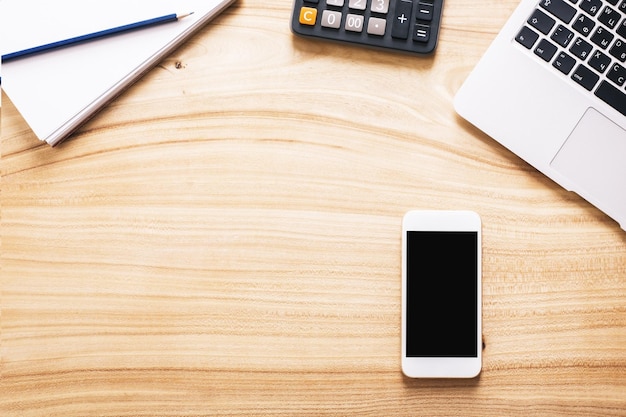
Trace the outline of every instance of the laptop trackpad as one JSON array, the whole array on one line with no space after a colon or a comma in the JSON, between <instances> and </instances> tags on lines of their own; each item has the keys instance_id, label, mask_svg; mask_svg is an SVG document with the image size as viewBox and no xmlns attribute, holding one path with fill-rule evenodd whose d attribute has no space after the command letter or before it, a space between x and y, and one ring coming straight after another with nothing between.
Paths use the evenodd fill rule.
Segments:
<instances>
[{"instance_id":1,"label":"laptop trackpad","mask_svg":"<svg viewBox=\"0 0 626 417\"><path fill-rule=\"evenodd\" d=\"M590 202L597 205L614 216L618 213L626 213L626 131L593 108L589 108L585 113L551 163L552 167L562 174L579 189L573 189L584 197L590 197ZM623 222L623 218L615 220Z\"/></svg>"}]
</instances>

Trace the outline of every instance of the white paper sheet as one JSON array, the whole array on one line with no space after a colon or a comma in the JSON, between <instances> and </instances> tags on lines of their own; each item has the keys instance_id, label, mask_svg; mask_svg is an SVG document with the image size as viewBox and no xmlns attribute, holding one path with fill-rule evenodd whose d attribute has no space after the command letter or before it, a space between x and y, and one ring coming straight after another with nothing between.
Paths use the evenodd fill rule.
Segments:
<instances>
[{"instance_id":1,"label":"white paper sheet","mask_svg":"<svg viewBox=\"0 0 626 417\"><path fill-rule=\"evenodd\" d=\"M0 5L0 52L4 54L56 41L169 14L194 12L194 14L174 22L137 30L2 63L2 87L37 136L51 145L55 145L146 71L155 65L197 29L206 23L234 0L153 0L149 1L111 0L96 2L82 0L1 0Z\"/></svg>"}]
</instances>

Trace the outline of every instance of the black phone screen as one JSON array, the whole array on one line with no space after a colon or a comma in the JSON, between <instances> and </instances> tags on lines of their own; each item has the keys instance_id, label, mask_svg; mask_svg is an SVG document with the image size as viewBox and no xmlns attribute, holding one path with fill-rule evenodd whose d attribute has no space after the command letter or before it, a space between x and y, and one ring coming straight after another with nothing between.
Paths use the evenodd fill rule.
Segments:
<instances>
[{"instance_id":1,"label":"black phone screen","mask_svg":"<svg viewBox=\"0 0 626 417\"><path fill-rule=\"evenodd\" d=\"M407 231L406 300L406 357L478 357L478 352L478 232L422 231Z\"/></svg>"}]
</instances>

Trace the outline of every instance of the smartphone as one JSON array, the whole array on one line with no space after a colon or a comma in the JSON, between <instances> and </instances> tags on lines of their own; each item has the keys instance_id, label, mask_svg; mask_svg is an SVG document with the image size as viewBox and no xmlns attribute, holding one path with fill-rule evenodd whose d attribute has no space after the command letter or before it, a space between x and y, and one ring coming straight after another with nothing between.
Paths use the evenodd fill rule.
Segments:
<instances>
[{"instance_id":1,"label":"smartphone","mask_svg":"<svg viewBox=\"0 0 626 417\"><path fill-rule=\"evenodd\" d=\"M416 211L408 211L403 218L402 227L402 299L401 330L401 357L402 371L406 376L414 378L472 378L480 373L482 365L482 260L481 221L477 213L470 211Z\"/></svg>"}]
</instances>

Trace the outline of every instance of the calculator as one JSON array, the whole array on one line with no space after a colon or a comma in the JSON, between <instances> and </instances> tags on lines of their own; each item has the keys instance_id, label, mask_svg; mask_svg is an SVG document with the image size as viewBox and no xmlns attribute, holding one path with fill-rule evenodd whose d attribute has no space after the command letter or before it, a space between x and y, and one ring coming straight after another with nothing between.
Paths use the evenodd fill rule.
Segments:
<instances>
[{"instance_id":1,"label":"calculator","mask_svg":"<svg viewBox=\"0 0 626 417\"><path fill-rule=\"evenodd\" d=\"M418 54L428 54L433 52L437 44L444 0L295 0L291 24L292 31L299 35L351 43Z\"/></svg>"}]
</instances>

